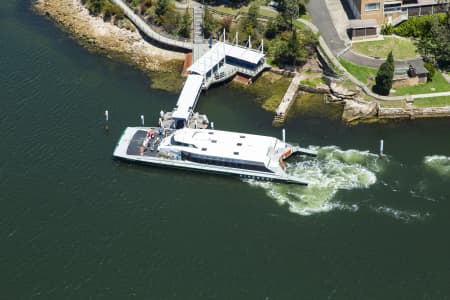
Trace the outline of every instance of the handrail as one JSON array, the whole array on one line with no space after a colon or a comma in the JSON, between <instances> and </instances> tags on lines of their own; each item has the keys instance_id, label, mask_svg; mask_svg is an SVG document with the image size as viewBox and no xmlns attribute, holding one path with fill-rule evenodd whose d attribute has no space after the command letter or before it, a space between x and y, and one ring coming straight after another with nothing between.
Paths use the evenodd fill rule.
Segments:
<instances>
[{"instance_id":1,"label":"handrail","mask_svg":"<svg viewBox=\"0 0 450 300\"><path fill-rule=\"evenodd\" d=\"M176 40L172 38L165 37L151 28L141 17L134 13L132 9L125 3L121 0L110 0L115 4L119 6L124 12L125 15L144 33L149 37L154 40L159 42L170 46L188 50L193 50L193 43L189 42L184 42Z\"/></svg>"}]
</instances>

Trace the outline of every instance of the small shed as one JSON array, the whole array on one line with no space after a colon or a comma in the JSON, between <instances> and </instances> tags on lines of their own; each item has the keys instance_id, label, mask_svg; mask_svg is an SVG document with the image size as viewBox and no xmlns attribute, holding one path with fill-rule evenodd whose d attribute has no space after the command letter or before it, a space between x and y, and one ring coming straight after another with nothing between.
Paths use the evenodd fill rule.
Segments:
<instances>
[{"instance_id":1,"label":"small shed","mask_svg":"<svg viewBox=\"0 0 450 300\"><path fill-rule=\"evenodd\" d=\"M368 38L373 38L378 36L377 25L377 21L374 19L363 20L357 19L353 19L355 20L350 20L348 30L349 37L353 40L360 40Z\"/></svg>"},{"instance_id":2,"label":"small shed","mask_svg":"<svg viewBox=\"0 0 450 300\"><path fill-rule=\"evenodd\" d=\"M418 61L414 61L410 62L408 72L408 76L411 77L417 77L419 81L419 83L426 83L427 81L428 75L429 73L427 69L425 68L424 63L422 60L416 60Z\"/></svg>"}]
</instances>

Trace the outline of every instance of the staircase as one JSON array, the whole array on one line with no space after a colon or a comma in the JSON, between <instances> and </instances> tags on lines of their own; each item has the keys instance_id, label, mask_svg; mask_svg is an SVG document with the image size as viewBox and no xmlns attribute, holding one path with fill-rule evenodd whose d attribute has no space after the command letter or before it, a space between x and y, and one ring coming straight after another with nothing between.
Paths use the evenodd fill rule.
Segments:
<instances>
[{"instance_id":1,"label":"staircase","mask_svg":"<svg viewBox=\"0 0 450 300\"><path fill-rule=\"evenodd\" d=\"M402 13L403 14L393 20L391 25L393 26L397 26L399 24L407 20L408 20L408 11L406 11Z\"/></svg>"},{"instance_id":2,"label":"staircase","mask_svg":"<svg viewBox=\"0 0 450 300\"><path fill-rule=\"evenodd\" d=\"M204 10L205 9L197 7L193 9L193 36L194 44L204 43L203 32L202 27Z\"/></svg>"}]
</instances>

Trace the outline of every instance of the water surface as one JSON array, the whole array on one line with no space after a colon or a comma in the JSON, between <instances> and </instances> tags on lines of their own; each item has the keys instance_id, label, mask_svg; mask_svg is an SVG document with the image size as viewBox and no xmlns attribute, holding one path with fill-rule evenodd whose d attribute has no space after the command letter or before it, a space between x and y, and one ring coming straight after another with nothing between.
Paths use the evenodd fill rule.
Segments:
<instances>
[{"instance_id":1,"label":"water surface","mask_svg":"<svg viewBox=\"0 0 450 300\"><path fill-rule=\"evenodd\" d=\"M318 159L291 161L290 171L312 179L315 184L310 188L240 181L231 178L130 165L113 161L110 155L125 126L138 124L142 113L148 122L174 106L178 95L151 89L147 78L137 70L88 52L50 22L30 11L30 2L23 0L8 0L0 4L0 193L0 299L372 299L448 299L450 295L450 241L448 237L450 202L450 119L422 120L350 127L315 112L299 113L286 124L288 141L317 148L321 154ZM200 100L198 110L207 114L217 128L280 136L280 130L271 126L272 114L260 109L249 94L226 88L219 88L207 92ZM377 156L379 139L384 139L386 158L380 160ZM110 110L110 131L103 130L104 109Z\"/></svg>"}]
</instances>

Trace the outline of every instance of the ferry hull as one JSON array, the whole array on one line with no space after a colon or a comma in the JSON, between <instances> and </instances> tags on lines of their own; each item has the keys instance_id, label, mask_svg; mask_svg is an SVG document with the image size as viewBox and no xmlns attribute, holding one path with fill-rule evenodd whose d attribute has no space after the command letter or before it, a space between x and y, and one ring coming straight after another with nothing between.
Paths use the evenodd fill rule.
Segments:
<instances>
[{"instance_id":1,"label":"ferry hull","mask_svg":"<svg viewBox=\"0 0 450 300\"><path fill-rule=\"evenodd\" d=\"M274 172L270 172L242 169L238 168L199 163L180 159L161 157L155 149L153 152L141 152L135 149L144 148L139 146L143 137L140 135L144 132L155 130L155 128L133 127L128 127L124 131L115 148L113 156L117 159L137 164L168 168L173 168L182 170L231 176L247 179L252 179L262 181L267 181L301 185L307 186L308 183L286 174L278 174Z\"/></svg>"},{"instance_id":2,"label":"ferry hull","mask_svg":"<svg viewBox=\"0 0 450 300\"><path fill-rule=\"evenodd\" d=\"M119 161L140 165L149 167L168 168L175 169L181 171L188 172L192 172L208 174L212 174L244 179L249 179L267 182L273 182L306 186L308 185L308 183L293 179L287 178L283 178L261 174L249 174L233 173L225 171L209 169L194 168L189 166L185 166L168 164L163 164L159 162L137 160L130 158L115 156L114 158Z\"/></svg>"}]
</instances>

